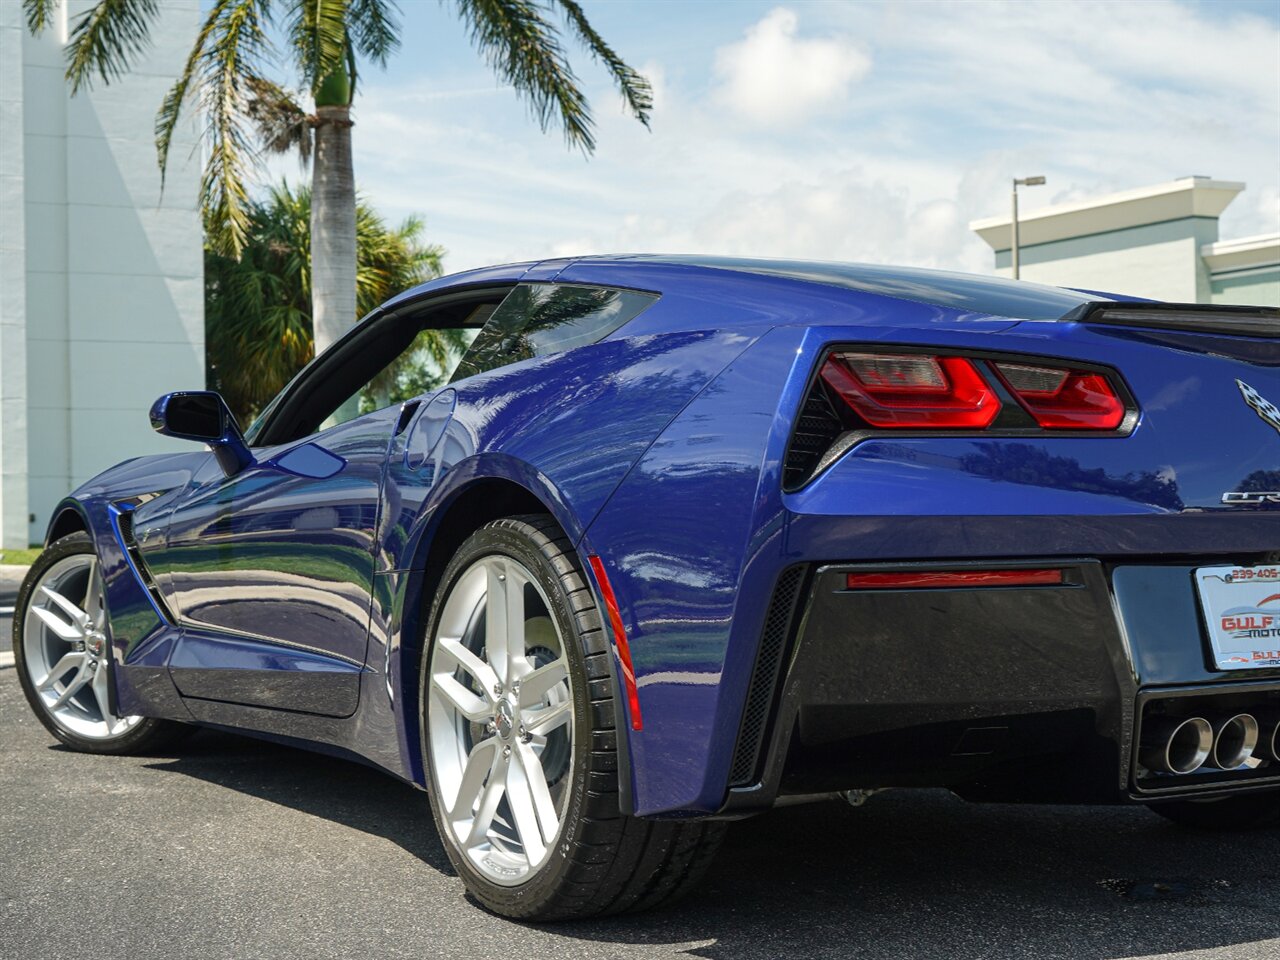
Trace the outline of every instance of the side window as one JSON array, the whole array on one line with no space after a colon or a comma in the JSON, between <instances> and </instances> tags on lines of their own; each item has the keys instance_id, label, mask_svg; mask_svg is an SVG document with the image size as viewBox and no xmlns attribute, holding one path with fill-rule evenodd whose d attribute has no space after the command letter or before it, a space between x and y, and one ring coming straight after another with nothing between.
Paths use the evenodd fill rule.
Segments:
<instances>
[{"instance_id":1,"label":"side window","mask_svg":"<svg viewBox=\"0 0 1280 960\"><path fill-rule=\"evenodd\" d=\"M454 371L452 381L530 358L560 352L599 341L638 315L658 298L655 294L599 287L564 284L519 284L496 309Z\"/></svg>"},{"instance_id":2,"label":"side window","mask_svg":"<svg viewBox=\"0 0 1280 960\"><path fill-rule=\"evenodd\" d=\"M389 324L382 341L365 354L381 353L381 357L367 367L367 379L323 420L319 429L325 429L418 396L445 384L480 332L480 325L493 314L494 305L485 305L468 313L461 326L439 326L439 318L421 319L410 317L396 317L394 325Z\"/></svg>"},{"instance_id":3,"label":"side window","mask_svg":"<svg viewBox=\"0 0 1280 960\"><path fill-rule=\"evenodd\" d=\"M355 410L354 415L363 415L421 395L445 384L479 333L479 328L427 328L418 332L406 348L364 384L344 406Z\"/></svg>"},{"instance_id":4,"label":"side window","mask_svg":"<svg viewBox=\"0 0 1280 960\"><path fill-rule=\"evenodd\" d=\"M419 310L412 308L368 320L310 365L272 402L246 434L253 446L287 443L412 398L447 383L458 364L511 288L442 304L431 303Z\"/></svg>"}]
</instances>

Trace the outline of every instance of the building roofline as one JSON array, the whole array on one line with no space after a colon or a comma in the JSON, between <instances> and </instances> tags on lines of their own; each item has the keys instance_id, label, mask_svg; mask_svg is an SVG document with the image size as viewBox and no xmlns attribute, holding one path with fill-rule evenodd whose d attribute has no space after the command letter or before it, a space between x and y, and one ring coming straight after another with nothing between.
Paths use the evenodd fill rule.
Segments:
<instances>
[{"instance_id":1,"label":"building roofline","mask_svg":"<svg viewBox=\"0 0 1280 960\"><path fill-rule=\"evenodd\" d=\"M1212 274L1245 270L1261 267L1280 266L1280 233L1258 235L1227 241L1220 241L1202 245L1200 249L1201 255Z\"/></svg>"},{"instance_id":2,"label":"building roofline","mask_svg":"<svg viewBox=\"0 0 1280 960\"><path fill-rule=\"evenodd\" d=\"M1216 180L1205 177L1187 177L1165 183L1124 191L1080 201L1041 208L1019 216L1020 245L1029 246L1082 236L1195 217L1217 218L1245 186L1242 182ZM973 220L969 225L993 250L1004 251L1011 247L1011 216Z\"/></svg>"}]
</instances>

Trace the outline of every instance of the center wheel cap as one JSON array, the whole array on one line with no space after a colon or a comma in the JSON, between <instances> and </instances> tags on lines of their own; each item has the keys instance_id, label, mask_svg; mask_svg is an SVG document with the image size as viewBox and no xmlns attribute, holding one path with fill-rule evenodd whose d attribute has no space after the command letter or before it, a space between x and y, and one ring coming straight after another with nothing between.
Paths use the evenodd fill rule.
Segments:
<instances>
[{"instance_id":1,"label":"center wheel cap","mask_svg":"<svg viewBox=\"0 0 1280 960\"><path fill-rule=\"evenodd\" d=\"M494 721L497 734L503 740L509 740L512 735L515 723L514 718L514 712L509 702L505 699L498 702Z\"/></svg>"}]
</instances>

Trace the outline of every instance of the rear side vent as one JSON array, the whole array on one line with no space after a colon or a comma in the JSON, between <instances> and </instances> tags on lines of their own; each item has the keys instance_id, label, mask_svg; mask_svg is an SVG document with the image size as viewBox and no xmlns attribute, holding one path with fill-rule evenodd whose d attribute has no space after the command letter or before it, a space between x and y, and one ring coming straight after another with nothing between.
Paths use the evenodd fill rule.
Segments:
<instances>
[{"instance_id":1,"label":"rear side vent","mask_svg":"<svg viewBox=\"0 0 1280 960\"><path fill-rule=\"evenodd\" d=\"M747 786L757 781L762 747L769 728L769 720L775 704L779 680L806 571L804 565L787 568L779 577L766 616L730 772L729 787Z\"/></svg>"},{"instance_id":2,"label":"rear side vent","mask_svg":"<svg viewBox=\"0 0 1280 960\"><path fill-rule=\"evenodd\" d=\"M783 475L783 485L785 490L793 490L802 486L814 475L823 456L831 447L844 428L820 379L816 379L810 388L786 453Z\"/></svg>"}]
</instances>

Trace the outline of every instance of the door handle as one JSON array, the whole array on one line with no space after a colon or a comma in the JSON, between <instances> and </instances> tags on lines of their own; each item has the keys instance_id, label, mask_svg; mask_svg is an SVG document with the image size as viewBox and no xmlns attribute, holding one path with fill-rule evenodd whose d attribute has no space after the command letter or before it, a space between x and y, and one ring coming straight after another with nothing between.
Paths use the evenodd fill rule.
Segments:
<instances>
[{"instance_id":1,"label":"door handle","mask_svg":"<svg viewBox=\"0 0 1280 960\"><path fill-rule=\"evenodd\" d=\"M405 430L411 421L414 414L421 405L421 399L412 399L404 403L402 407L395 431L393 436L397 436Z\"/></svg>"}]
</instances>

